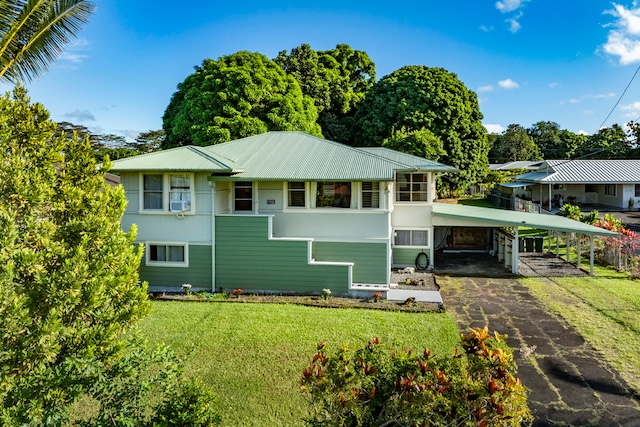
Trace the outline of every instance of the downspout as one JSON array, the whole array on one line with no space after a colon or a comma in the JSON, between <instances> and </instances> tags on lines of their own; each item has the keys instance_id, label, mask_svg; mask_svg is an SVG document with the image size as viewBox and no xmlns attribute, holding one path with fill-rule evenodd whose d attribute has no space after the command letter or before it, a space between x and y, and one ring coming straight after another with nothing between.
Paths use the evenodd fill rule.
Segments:
<instances>
[{"instance_id":1,"label":"downspout","mask_svg":"<svg viewBox=\"0 0 640 427\"><path fill-rule=\"evenodd\" d=\"M216 183L210 181L212 201L211 199L211 216L212 238L211 246L212 252L212 293L215 293L216 287L216 230L215 207L216 187Z\"/></svg>"}]
</instances>

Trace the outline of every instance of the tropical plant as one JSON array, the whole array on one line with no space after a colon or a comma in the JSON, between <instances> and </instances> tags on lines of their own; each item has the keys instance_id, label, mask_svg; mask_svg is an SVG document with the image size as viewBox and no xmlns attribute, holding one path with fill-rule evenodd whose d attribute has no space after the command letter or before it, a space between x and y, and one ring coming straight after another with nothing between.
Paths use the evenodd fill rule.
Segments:
<instances>
[{"instance_id":1,"label":"tropical plant","mask_svg":"<svg viewBox=\"0 0 640 427\"><path fill-rule=\"evenodd\" d=\"M377 337L361 348L351 352L346 345L334 351L328 350L325 342L320 343L310 366L304 370L301 380L301 391L310 403L310 415L306 422L312 426L389 426L393 425L414 426L517 426L529 424L532 419L526 400L526 389L516 376L516 367L511 350L504 342L504 336L498 334L490 335L486 327L471 330L469 334L462 337L461 345L465 353L447 357L434 356L428 349L417 353L405 348L401 350L384 347Z\"/></svg>"},{"instance_id":2,"label":"tropical plant","mask_svg":"<svg viewBox=\"0 0 640 427\"><path fill-rule=\"evenodd\" d=\"M0 0L0 79L14 83L23 80L29 81L43 74L60 55L65 47L80 31L88 21L95 8L94 3L84 0Z\"/></svg>"}]
</instances>

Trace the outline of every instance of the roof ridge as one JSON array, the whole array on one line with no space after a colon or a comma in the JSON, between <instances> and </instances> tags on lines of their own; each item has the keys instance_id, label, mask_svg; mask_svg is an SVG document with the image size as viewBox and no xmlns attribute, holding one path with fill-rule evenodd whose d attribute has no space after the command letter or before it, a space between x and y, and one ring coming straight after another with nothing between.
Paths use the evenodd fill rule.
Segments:
<instances>
[{"instance_id":1,"label":"roof ridge","mask_svg":"<svg viewBox=\"0 0 640 427\"><path fill-rule=\"evenodd\" d=\"M208 152L207 148L211 147L214 145L205 147L197 146L187 146L190 150L190 151L194 152L212 162L220 166L225 167L230 170L234 170L234 167L238 166L236 162L226 157L216 153L216 155L220 157L229 161L231 165L224 163L213 156Z\"/></svg>"}]
</instances>

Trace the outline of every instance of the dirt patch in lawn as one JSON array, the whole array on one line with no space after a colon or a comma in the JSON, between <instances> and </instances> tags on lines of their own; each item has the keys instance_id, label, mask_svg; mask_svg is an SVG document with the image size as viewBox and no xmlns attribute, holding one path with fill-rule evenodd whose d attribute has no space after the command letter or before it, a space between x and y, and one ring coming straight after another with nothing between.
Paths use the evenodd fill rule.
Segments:
<instances>
[{"instance_id":1,"label":"dirt patch in lawn","mask_svg":"<svg viewBox=\"0 0 640 427\"><path fill-rule=\"evenodd\" d=\"M435 303L392 301L380 299L376 302L371 298L362 298L330 297L326 299L320 296L290 295L250 294L243 294L239 296L216 294L193 294L189 295L179 294L160 293L149 295L153 300L171 300L196 302L239 303L262 303L291 304L327 308L354 308L409 312L441 312L445 310L442 305Z\"/></svg>"}]
</instances>

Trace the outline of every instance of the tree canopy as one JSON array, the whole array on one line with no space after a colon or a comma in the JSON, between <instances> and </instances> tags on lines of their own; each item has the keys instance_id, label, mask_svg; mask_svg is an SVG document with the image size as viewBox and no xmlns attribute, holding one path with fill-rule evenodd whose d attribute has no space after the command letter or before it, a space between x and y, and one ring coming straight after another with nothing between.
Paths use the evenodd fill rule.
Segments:
<instances>
[{"instance_id":1,"label":"tree canopy","mask_svg":"<svg viewBox=\"0 0 640 427\"><path fill-rule=\"evenodd\" d=\"M452 189L459 190L465 186L482 178L485 172L489 147L476 94L466 88L456 75L441 68L432 68L424 66L406 66L381 79L369 90L356 115L359 132L356 142L360 145L378 145L393 135L394 130L404 128L406 132L427 129L442 141L445 154L438 160L461 170L459 174L452 178Z\"/></svg>"},{"instance_id":2,"label":"tree canopy","mask_svg":"<svg viewBox=\"0 0 640 427\"><path fill-rule=\"evenodd\" d=\"M275 61L288 74L294 77L299 83L304 94L312 98L319 113L318 121L326 138L341 142L351 143L353 139L352 129L353 125L352 118L359 104L364 98L365 94L375 81L375 65L366 52L352 49L348 44L338 44L335 49L324 51L314 51L309 44L303 44L295 48L289 53L285 50L280 52Z\"/></svg>"},{"instance_id":3,"label":"tree canopy","mask_svg":"<svg viewBox=\"0 0 640 427\"><path fill-rule=\"evenodd\" d=\"M32 425L33 420L58 420L63 417L65 408L94 383L100 365L118 358L122 349L123 334L149 310L145 288L139 284L138 269L142 253L135 248L135 229L124 233L119 223L127 203L122 187L112 188L105 184L104 175L109 165L97 169L89 140L55 135L56 126L49 118L48 112L39 104L30 104L25 90L17 86L12 97L8 94L0 98L0 151L4 154L0 166L0 321L0 420L3 425Z\"/></svg>"},{"instance_id":4,"label":"tree canopy","mask_svg":"<svg viewBox=\"0 0 640 427\"><path fill-rule=\"evenodd\" d=\"M12 82L16 82L22 79L29 81L43 74L48 68L60 55L63 49L79 32L88 21L95 8L94 4L85 0L0 0L0 79Z\"/></svg>"},{"instance_id":5,"label":"tree canopy","mask_svg":"<svg viewBox=\"0 0 640 427\"><path fill-rule=\"evenodd\" d=\"M494 138L491 150L489 156L492 162L503 163L511 161L528 160L537 160L542 159L540 149L524 127L516 124L510 124L506 131Z\"/></svg>"},{"instance_id":6,"label":"tree canopy","mask_svg":"<svg viewBox=\"0 0 640 427\"><path fill-rule=\"evenodd\" d=\"M196 145L205 146L275 130L292 131L297 130L320 136L322 131L317 123L317 110L311 98L304 96L297 81L282 70L277 64L261 54L243 51L214 60L207 59L183 82L178 85L178 91L174 93L163 117L163 128L165 132L164 148L186 145Z\"/></svg>"}]
</instances>

